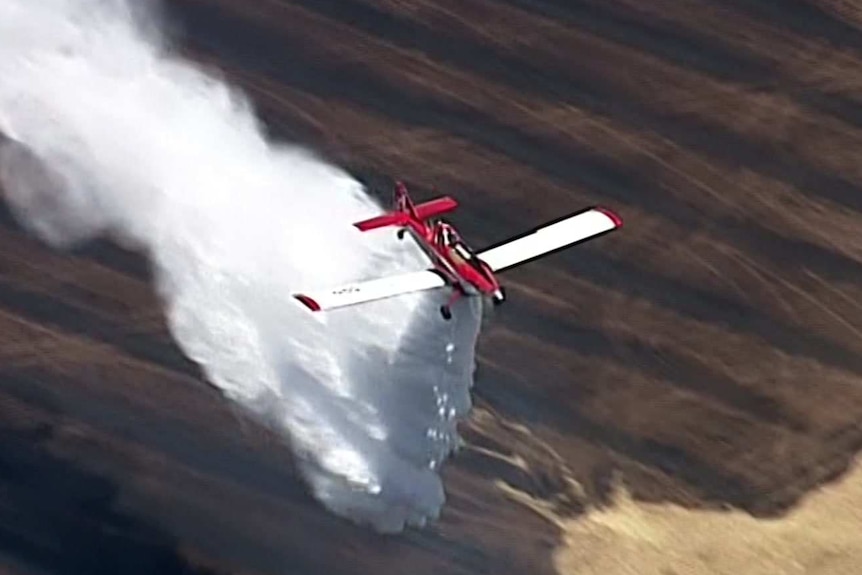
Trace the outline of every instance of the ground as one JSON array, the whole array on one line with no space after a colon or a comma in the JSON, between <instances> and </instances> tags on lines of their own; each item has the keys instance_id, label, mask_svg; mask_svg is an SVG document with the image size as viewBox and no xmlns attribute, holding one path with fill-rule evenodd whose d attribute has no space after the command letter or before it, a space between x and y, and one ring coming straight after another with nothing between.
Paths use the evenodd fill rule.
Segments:
<instances>
[{"instance_id":1,"label":"ground","mask_svg":"<svg viewBox=\"0 0 862 575\"><path fill-rule=\"evenodd\" d=\"M398 537L377 536L325 513L308 497L283 447L232 410L173 345L142 259L102 242L68 255L53 252L21 231L5 211L0 230L0 506L0 546L9 571L72 573L496 573L501 574L846 573L862 552L859 478L848 474L862 445L862 200L860 148L862 141L862 5L852 2L788 0L780 9L750 0L647 2L627 0L168 0L168 14L179 19L185 54L219 70L250 95L274 135L312 146L368 183L386 191L394 178L405 178L422 200L435 188L458 197L464 206L452 219L476 247L590 204L608 204L626 220L622 231L512 272L506 278L509 301L481 335L474 411L463 429L469 448L444 468L448 502L437 525Z\"/></svg>"}]
</instances>

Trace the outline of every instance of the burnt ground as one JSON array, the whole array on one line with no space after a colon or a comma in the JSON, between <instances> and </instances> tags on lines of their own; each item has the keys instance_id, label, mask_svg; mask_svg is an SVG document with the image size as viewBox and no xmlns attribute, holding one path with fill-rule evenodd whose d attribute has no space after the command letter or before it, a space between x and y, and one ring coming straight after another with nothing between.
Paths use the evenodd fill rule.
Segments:
<instances>
[{"instance_id":1,"label":"burnt ground","mask_svg":"<svg viewBox=\"0 0 862 575\"><path fill-rule=\"evenodd\" d=\"M776 8L750 0L678 0L672 3L611 0L168 0L186 54L218 69L251 96L275 136L310 145L384 193L394 178L404 178L425 198L433 187L459 197L464 207L452 218L477 246L597 202L615 208L625 219L625 230L506 274L510 300L481 335L474 416L463 428L471 447L445 467L448 503L438 524L397 537L380 537L325 513L305 492L284 448L229 407L174 346L141 259L102 242L70 254L56 254L22 232L4 211L0 255L0 553L10 571L25 573L554 573L551 556L561 537L558 520L604 504L613 478L621 479L636 499L701 508L736 508L760 517L781 516L818 488L841 477L862 447L862 187L859 183L862 110L862 13L852 2L791 0Z\"/></svg>"}]
</instances>

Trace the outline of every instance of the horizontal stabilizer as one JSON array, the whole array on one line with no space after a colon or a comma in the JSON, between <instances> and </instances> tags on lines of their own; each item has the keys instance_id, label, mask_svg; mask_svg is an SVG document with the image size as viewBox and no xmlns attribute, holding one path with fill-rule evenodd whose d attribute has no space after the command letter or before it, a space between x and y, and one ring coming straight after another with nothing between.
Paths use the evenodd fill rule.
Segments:
<instances>
[{"instance_id":1,"label":"horizontal stabilizer","mask_svg":"<svg viewBox=\"0 0 862 575\"><path fill-rule=\"evenodd\" d=\"M405 226L409 218L405 213L389 213L383 215L361 221L354 224L360 231L366 231L389 226Z\"/></svg>"},{"instance_id":2,"label":"horizontal stabilizer","mask_svg":"<svg viewBox=\"0 0 862 575\"><path fill-rule=\"evenodd\" d=\"M322 311L349 306L399 295L442 287L446 285L442 276L434 271L430 270L406 273L382 278L349 284L334 289L317 292L307 292L293 295L297 299L312 311Z\"/></svg>"},{"instance_id":3,"label":"horizontal stabilizer","mask_svg":"<svg viewBox=\"0 0 862 575\"><path fill-rule=\"evenodd\" d=\"M402 227L406 226L412 215L405 212L390 212L385 214L357 222L352 224L362 232L390 226ZM457 208L458 204L456 200L448 196L444 196L416 205L415 209L416 218L423 221L452 211Z\"/></svg>"},{"instance_id":4,"label":"horizontal stabilizer","mask_svg":"<svg viewBox=\"0 0 862 575\"><path fill-rule=\"evenodd\" d=\"M555 222L547 224L478 253L478 257L486 263L495 272L521 264L569 246L604 234L622 226L621 218L609 210L599 207L595 207L571 215Z\"/></svg>"},{"instance_id":5,"label":"horizontal stabilizer","mask_svg":"<svg viewBox=\"0 0 862 575\"><path fill-rule=\"evenodd\" d=\"M415 209L418 219L424 220L454 211L458 206L458 202L453 198L448 196L444 196L416 205Z\"/></svg>"}]
</instances>

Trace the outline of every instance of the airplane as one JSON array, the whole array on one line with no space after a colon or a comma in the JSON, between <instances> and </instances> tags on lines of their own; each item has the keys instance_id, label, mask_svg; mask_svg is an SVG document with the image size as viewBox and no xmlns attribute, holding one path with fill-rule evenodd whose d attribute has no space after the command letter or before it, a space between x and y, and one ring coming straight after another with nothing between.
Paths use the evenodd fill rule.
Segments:
<instances>
[{"instance_id":1,"label":"airplane","mask_svg":"<svg viewBox=\"0 0 862 575\"><path fill-rule=\"evenodd\" d=\"M439 217L455 210L459 203L450 196L443 196L418 204L412 202L404 182L395 182L393 211L352 224L362 232L396 226L398 239L404 239L406 232L411 235L431 260L433 267L424 270L357 282L317 292L295 293L293 297L313 312L325 311L420 291L450 287L452 292L448 300L439 310L444 320L450 320L452 306L460 297L471 296L488 297L496 307L506 300L505 290L496 277L496 273L539 258L573 245L606 234L622 226L622 219L614 212L604 207L594 206L570 214L478 252L469 247L450 223Z\"/></svg>"}]
</instances>

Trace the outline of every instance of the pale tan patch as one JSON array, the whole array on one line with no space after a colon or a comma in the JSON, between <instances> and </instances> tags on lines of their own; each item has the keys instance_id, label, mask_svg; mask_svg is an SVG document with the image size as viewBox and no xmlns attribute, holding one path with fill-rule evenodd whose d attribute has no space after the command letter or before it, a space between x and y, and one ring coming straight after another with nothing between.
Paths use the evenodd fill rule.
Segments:
<instances>
[{"instance_id":1,"label":"pale tan patch","mask_svg":"<svg viewBox=\"0 0 862 575\"><path fill-rule=\"evenodd\" d=\"M856 467L839 483L827 487L806 498L798 508L783 518L765 520L754 518L740 511L713 511L691 510L672 505L635 502L624 489L618 489L613 504L606 509L594 511L566 523L564 544L555 555L555 563L560 573L568 575L829 575L849 575L859 573L862 565L862 467Z\"/></svg>"}]
</instances>

